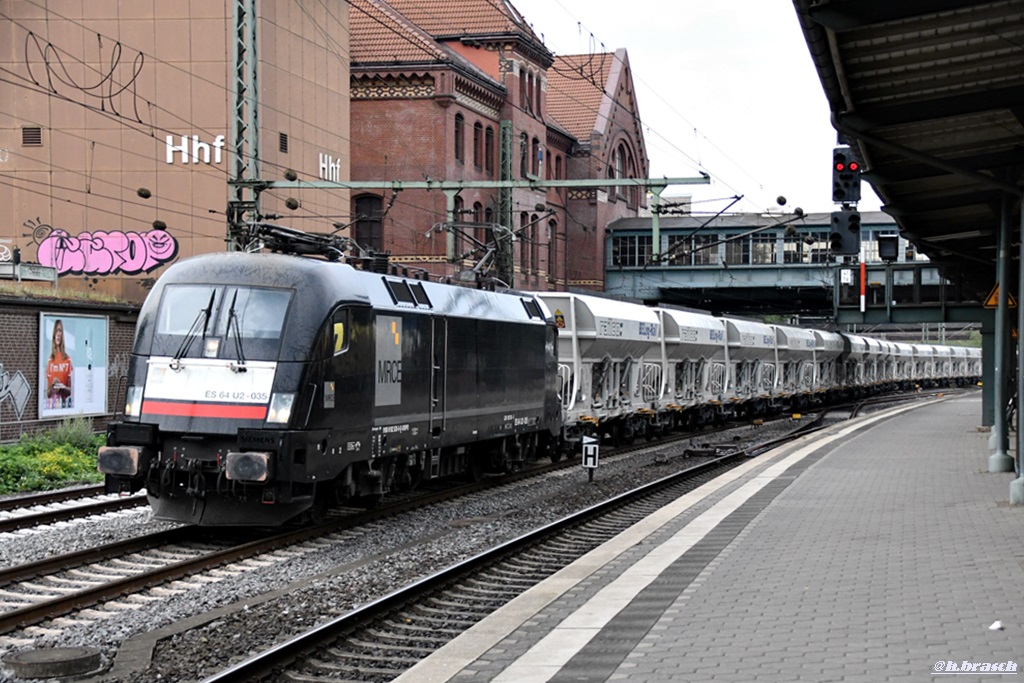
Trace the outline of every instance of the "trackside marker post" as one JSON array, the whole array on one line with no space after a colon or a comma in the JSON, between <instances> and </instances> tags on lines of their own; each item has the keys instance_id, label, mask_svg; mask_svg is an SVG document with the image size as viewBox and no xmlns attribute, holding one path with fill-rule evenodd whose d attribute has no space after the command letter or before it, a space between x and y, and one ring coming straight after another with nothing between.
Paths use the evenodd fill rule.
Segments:
<instances>
[{"instance_id":1,"label":"trackside marker post","mask_svg":"<svg viewBox=\"0 0 1024 683\"><path fill-rule=\"evenodd\" d=\"M584 436L582 440L582 466L588 470L588 481L592 483L594 473L599 463L599 442L597 438Z\"/></svg>"}]
</instances>

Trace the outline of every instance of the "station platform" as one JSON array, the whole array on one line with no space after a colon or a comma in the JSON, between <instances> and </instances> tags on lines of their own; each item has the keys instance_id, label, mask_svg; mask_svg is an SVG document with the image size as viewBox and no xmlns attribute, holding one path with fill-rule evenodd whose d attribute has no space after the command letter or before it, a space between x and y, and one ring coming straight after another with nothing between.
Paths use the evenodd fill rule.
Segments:
<instances>
[{"instance_id":1,"label":"station platform","mask_svg":"<svg viewBox=\"0 0 1024 683\"><path fill-rule=\"evenodd\" d=\"M978 430L981 419L981 394L926 401L847 422L761 456L675 501L511 602L397 679L403 683L658 681L907 681L1024 679L1024 507L1008 505L1011 474L987 473L987 434Z\"/></svg>"}]
</instances>

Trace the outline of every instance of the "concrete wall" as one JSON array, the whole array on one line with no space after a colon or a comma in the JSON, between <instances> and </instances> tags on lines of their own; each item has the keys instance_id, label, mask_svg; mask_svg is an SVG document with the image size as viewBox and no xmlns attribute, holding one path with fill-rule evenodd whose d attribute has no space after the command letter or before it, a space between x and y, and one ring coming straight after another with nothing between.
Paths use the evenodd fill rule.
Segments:
<instances>
[{"instance_id":1,"label":"concrete wall","mask_svg":"<svg viewBox=\"0 0 1024 683\"><path fill-rule=\"evenodd\" d=\"M101 291L125 300L141 302L155 278L174 260L226 249L228 182L236 173L231 153L234 112L232 55L234 3L229 0L188 1L164 0L52 0L46 3L1 2L6 18L0 20L0 68L9 76L0 83L0 174L10 179L0 185L0 246L21 248L22 260L58 268L62 287ZM348 180L348 13L345 5L332 9L316 0L297 0L286 3L260 3L260 177L281 180L289 167L303 180L317 180L321 155L338 163L337 180ZM346 222L350 202L346 191L263 192L262 211L284 215L301 229L330 232L332 221ZM302 202L298 211L284 208L290 195Z\"/></svg>"}]
</instances>

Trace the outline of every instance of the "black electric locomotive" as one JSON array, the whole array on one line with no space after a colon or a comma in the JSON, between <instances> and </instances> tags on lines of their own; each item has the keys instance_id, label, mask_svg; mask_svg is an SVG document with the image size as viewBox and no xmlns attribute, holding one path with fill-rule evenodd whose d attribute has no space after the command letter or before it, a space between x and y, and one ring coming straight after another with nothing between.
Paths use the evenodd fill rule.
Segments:
<instances>
[{"instance_id":1,"label":"black electric locomotive","mask_svg":"<svg viewBox=\"0 0 1024 683\"><path fill-rule=\"evenodd\" d=\"M560 427L554 326L534 296L474 289L356 269L346 264L280 254L237 252L199 256L175 264L160 278L140 312L127 383L124 418L112 423L98 461L109 490L134 491L145 487L157 518L208 525L274 525L346 501L373 502L386 492L414 485L418 480L465 472L473 476L504 471L548 453Z\"/></svg>"}]
</instances>

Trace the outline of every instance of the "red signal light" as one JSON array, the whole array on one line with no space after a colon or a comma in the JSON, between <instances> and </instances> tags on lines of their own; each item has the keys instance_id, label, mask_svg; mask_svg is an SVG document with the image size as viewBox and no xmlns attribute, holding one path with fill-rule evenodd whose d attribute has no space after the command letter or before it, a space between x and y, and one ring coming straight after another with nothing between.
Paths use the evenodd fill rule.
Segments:
<instances>
[{"instance_id":1,"label":"red signal light","mask_svg":"<svg viewBox=\"0 0 1024 683\"><path fill-rule=\"evenodd\" d=\"M841 172L841 171L845 170L845 164L841 162L837 162L835 166L836 170Z\"/></svg>"},{"instance_id":2,"label":"red signal light","mask_svg":"<svg viewBox=\"0 0 1024 683\"><path fill-rule=\"evenodd\" d=\"M856 171L859 169L859 165L856 161L852 161L849 166L849 170L852 171Z\"/></svg>"}]
</instances>

